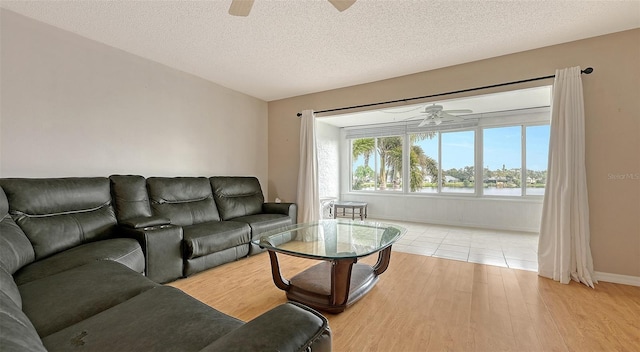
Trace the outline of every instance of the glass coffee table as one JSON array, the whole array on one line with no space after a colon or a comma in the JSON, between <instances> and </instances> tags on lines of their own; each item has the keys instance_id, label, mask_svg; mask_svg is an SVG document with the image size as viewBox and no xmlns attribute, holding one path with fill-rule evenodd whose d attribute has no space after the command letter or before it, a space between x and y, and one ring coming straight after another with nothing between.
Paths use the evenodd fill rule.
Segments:
<instances>
[{"instance_id":1,"label":"glass coffee table","mask_svg":"<svg viewBox=\"0 0 640 352\"><path fill-rule=\"evenodd\" d=\"M405 228L391 224L376 222L357 222L346 220L332 219L309 223L292 225L267 233L253 242L268 250L274 283L279 288L285 291L288 299L305 304L316 309L332 313L340 313L361 298L377 283L379 277L389 266L392 244L406 232ZM281 276L277 253L318 260L320 263L294 276L288 280ZM375 265L357 263L358 259L378 252L378 259Z\"/></svg>"}]
</instances>

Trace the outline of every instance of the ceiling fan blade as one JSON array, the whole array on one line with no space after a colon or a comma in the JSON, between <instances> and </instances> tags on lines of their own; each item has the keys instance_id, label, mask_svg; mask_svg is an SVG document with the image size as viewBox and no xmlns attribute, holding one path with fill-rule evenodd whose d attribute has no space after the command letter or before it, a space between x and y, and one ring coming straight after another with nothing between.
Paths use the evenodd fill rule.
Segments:
<instances>
[{"instance_id":1,"label":"ceiling fan blade","mask_svg":"<svg viewBox=\"0 0 640 352\"><path fill-rule=\"evenodd\" d=\"M248 16L254 3L254 0L232 0L229 10L228 14L235 16L239 16L244 17Z\"/></svg>"},{"instance_id":2,"label":"ceiling fan blade","mask_svg":"<svg viewBox=\"0 0 640 352\"><path fill-rule=\"evenodd\" d=\"M449 114L443 111L440 111L438 115L438 118L441 120L447 118L456 118L456 116L452 115Z\"/></svg>"},{"instance_id":3,"label":"ceiling fan blade","mask_svg":"<svg viewBox=\"0 0 640 352\"><path fill-rule=\"evenodd\" d=\"M418 126L419 127L423 127L425 125L429 124L431 120L430 120L427 118L426 118L422 120Z\"/></svg>"},{"instance_id":4,"label":"ceiling fan blade","mask_svg":"<svg viewBox=\"0 0 640 352\"><path fill-rule=\"evenodd\" d=\"M350 7L354 4L356 0L328 0L338 11L342 12Z\"/></svg>"},{"instance_id":5,"label":"ceiling fan blade","mask_svg":"<svg viewBox=\"0 0 640 352\"><path fill-rule=\"evenodd\" d=\"M448 113L462 114L465 113L471 113L474 111L467 109L460 109L458 110L444 110L441 112Z\"/></svg>"},{"instance_id":6,"label":"ceiling fan blade","mask_svg":"<svg viewBox=\"0 0 640 352\"><path fill-rule=\"evenodd\" d=\"M425 115L423 114L419 115L415 115L401 120L402 121L413 120L411 119L421 118L426 119Z\"/></svg>"}]
</instances>

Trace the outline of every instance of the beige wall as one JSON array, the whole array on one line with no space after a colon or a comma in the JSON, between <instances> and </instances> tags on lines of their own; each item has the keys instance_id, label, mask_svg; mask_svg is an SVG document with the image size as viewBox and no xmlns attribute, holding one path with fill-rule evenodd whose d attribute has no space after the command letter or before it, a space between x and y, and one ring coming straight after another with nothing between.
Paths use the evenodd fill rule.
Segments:
<instances>
[{"instance_id":1,"label":"beige wall","mask_svg":"<svg viewBox=\"0 0 640 352\"><path fill-rule=\"evenodd\" d=\"M594 68L594 73L583 78L586 120L586 148L590 211L591 241L595 270L599 272L640 277L640 64L640 29L618 33L460 65L372 83L270 102L268 106L269 122L269 190L271 197L279 197L285 200L294 200L296 195L298 159L299 120L295 113L305 109L319 110L433 94L553 74L556 68L577 66ZM484 91L480 93L526 87L522 85ZM535 84L551 84L553 81L541 81Z\"/></svg>"},{"instance_id":2,"label":"beige wall","mask_svg":"<svg viewBox=\"0 0 640 352\"><path fill-rule=\"evenodd\" d=\"M225 88L210 82L10 12L1 10L0 177L106 176L116 173L166 176L183 175L253 175L260 179L266 192L267 184L267 102Z\"/></svg>"}]
</instances>

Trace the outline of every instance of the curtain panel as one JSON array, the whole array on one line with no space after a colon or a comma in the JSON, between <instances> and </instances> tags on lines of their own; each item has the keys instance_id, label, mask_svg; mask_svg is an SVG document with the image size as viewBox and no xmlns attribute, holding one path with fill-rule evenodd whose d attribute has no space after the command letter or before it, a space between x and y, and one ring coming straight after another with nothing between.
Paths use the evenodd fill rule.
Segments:
<instances>
[{"instance_id":1,"label":"curtain panel","mask_svg":"<svg viewBox=\"0 0 640 352\"><path fill-rule=\"evenodd\" d=\"M568 284L571 279L592 287L595 283L590 245L589 214L585 159L584 108L583 93L580 67L557 69L553 89L551 125L547 182L543 205L538 251L538 275Z\"/></svg>"},{"instance_id":2,"label":"curtain panel","mask_svg":"<svg viewBox=\"0 0 640 352\"><path fill-rule=\"evenodd\" d=\"M320 204L318 182L318 168L317 147L315 121L315 116L312 110L302 110L300 133L300 153L297 192L298 216L298 222L302 223L307 222L316 221L320 219Z\"/></svg>"}]
</instances>

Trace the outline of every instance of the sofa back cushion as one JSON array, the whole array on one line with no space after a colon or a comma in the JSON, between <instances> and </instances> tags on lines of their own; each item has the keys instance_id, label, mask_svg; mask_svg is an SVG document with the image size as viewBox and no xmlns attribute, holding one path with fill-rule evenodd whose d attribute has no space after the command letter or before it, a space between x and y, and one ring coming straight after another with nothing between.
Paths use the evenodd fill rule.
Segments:
<instances>
[{"instance_id":1,"label":"sofa back cushion","mask_svg":"<svg viewBox=\"0 0 640 352\"><path fill-rule=\"evenodd\" d=\"M13 278L13 276L9 273L2 267L0 267L0 292L6 294L11 300L15 304L22 310L22 300L20 292L16 283Z\"/></svg>"},{"instance_id":2,"label":"sofa back cushion","mask_svg":"<svg viewBox=\"0 0 640 352\"><path fill-rule=\"evenodd\" d=\"M157 177L151 177L147 179L147 186L152 208L154 215L169 218L172 224L182 226L186 226L211 221L219 221L220 217L213 198L213 194L208 179L201 177L177 177L173 178Z\"/></svg>"},{"instance_id":3,"label":"sofa back cushion","mask_svg":"<svg viewBox=\"0 0 640 352\"><path fill-rule=\"evenodd\" d=\"M116 217L119 223L133 218L144 217L148 217L152 216L146 184L146 180L143 176L135 175L113 175L109 177L111 185L111 189Z\"/></svg>"},{"instance_id":4,"label":"sofa back cushion","mask_svg":"<svg viewBox=\"0 0 640 352\"><path fill-rule=\"evenodd\" d=\"M8 201L2 188L0 186L0 266L10 274L14 273L23 266L32 262L35 260L35 254L32 246L29 240L24 233L11 217L8 212L9 208Z\"/></svg>"},{"instance_id":5,"label":"sofa back cushion","mask_svg":"<svg viewBox=\"0 0 640 352\"><path fill-rule=\"evenodd\" d=\"M215 201L222 219L227 220L238 217L262 213L262 206L264 202L264 198L259 181L256 177L211 177L210 181L214 196Z\"/></svg>"},{"instance_id":6,"label":"sofa back cushion","mask_svg":"<svg viewBox=\"0 0 640 352\"><path fill-rule=\"evenodd\" d=\"M112 237L115 229L116 219L111 203L109 179L105 178L57 178L53 179L0 179L0 185L5 191L9 204L9 213L24 232L29 239L33 247L36 259L40 259L84 243Z\"/></svg>"}]
</instances>

